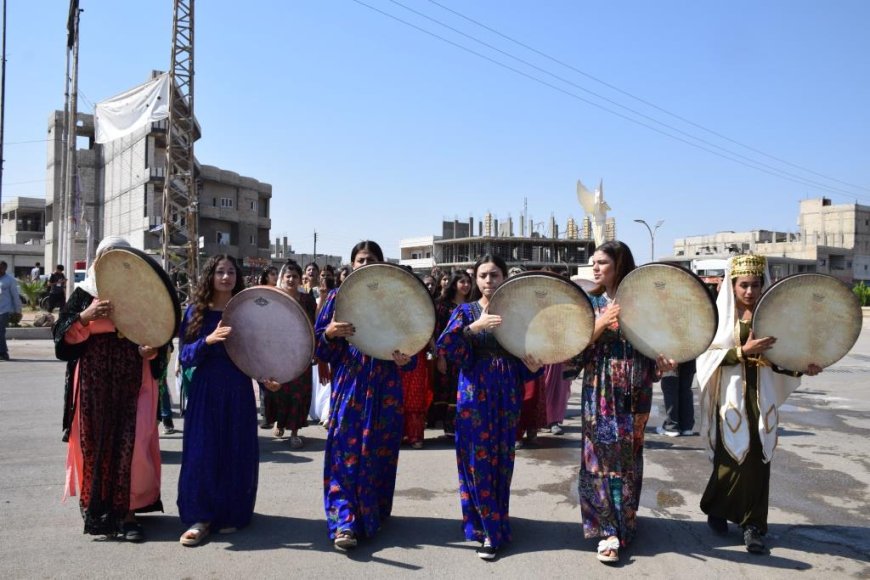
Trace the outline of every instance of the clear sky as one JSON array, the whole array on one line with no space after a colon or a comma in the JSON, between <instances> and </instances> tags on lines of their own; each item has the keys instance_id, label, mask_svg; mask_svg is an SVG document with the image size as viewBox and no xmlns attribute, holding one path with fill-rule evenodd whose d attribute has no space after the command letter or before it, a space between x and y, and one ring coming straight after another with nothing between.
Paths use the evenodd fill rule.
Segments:
<instances>
[{"instance_id":1,"label":"clear sky","mask_svg":"<svg viewBox=\"0 0 870 580\"><path fill-rule=\"evenodd\" d=\"M532 219L545 223L553 213L563 230L568 216L583 217L574 192L578 178L592 188L602 178L619 234L642 263L649 259L649 234L635 219L665 220L656 237L656 255L671 254L673 238L729 230L774 229L795 231L799 199L828 196L836 203L870 203L870 2L863 0L573 1L447 0L210 0L196 3L195 109L204 133L194 150L199 161L273 184L272 238L286 235L296 251L311 252L313 230L319 233L318 251L348 256L352 244L367 237L379 241L389 256L397 256L399 239L440 233L441 219L519 216L525 196ZM45 195L46 122L52 110L63 108L67 0L8 0L4 197ZM152 69L167 70L170 61L172 1L81 0L80 111L92 113L94 104L145 81Z\"/></svg>"}]
</instances>

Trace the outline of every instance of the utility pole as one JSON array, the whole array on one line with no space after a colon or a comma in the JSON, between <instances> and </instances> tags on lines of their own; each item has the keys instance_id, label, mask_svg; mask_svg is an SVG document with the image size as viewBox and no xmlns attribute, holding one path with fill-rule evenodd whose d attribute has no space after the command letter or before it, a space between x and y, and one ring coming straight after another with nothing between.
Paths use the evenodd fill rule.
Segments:
<instances>
[{"instance_id":1,"label":"utility pole","mask_svg":"<svg viewBox=\"0 0 870 580\"><path fill-rule=\"evenodd\" d=\"M75 218L75 208L74 199L76 194L77 164L76 144L77 126L77 105L79 34L80 15L81 11L78 7L78 0L71 0L68 27L69 34L68 43L71 47L72 61L71 89L69 101L69 111L66 130L66 138L67 156L64 192L64 212L62 219L65 225L64 248L63 259L59 261L65 266L67 274L66 295L70 295L74 289L75 279L74 248L74 232L73 222Z\"/></svg>"},{"instance_id":2,"label":"utility pole","mask_svg":"<svg viewBox=\"0 0 870 580\"><path fill-rule=\"evenodd\" d=\"M313 234L313 260L316 264L317 252L317 234L316 229Z\"/></svg>"},{"instance_id":3,"label":"utility pole","mask_svg":"<svg viewBox=\"0 0 870 580\"><path fill-rule=\"evenodd\" d=\"M4 166L3 152L5 125L5 104L6 58L6 20L7 12L6 7L7 5L6 0L3 0L2 11L3 20L2 29L2 64L0 64L0 75L2 75L2 79L0 79L0 209L2 207L3 164ZM0 216L0 240L2 240L2 216Z\"/></svg>"}]
</instances>

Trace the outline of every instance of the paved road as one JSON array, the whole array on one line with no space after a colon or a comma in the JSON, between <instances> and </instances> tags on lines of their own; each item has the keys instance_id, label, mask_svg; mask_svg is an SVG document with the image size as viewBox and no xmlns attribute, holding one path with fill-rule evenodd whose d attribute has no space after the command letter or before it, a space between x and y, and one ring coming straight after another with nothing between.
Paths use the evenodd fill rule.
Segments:
<instances>
[{"instance_id":1,"label":"paved road","mask_svg":"<svg viewBox=\"0 0 870 580\"><path fill-rule=\"evenodd\" d=\"M747 555L736 530L724 539L710 534L697 504L711 469L698 437L665 438L654 434L654 426L661 423L659 390L647 433L645 473L638 536L617 570L607 569L593 558L595 542L582 539L576 495L579 429L578 392L572 395L564 437L542 436L541 448L519 450L512 492L513 542L494 563L480 561L460 533L455 461L451 443L430 430L425 450L402 449L393 517L378 536L347 556L336 552L327 539L321 500L321 473L325 431L317 425L302 430L308 446L297 452L261 431L260 487L254 521L249 528L231 536L211 536L205 545L188 550L177 543L182 529L175 504L182 435L162 437L164 514L143 516L149 541L140 545L94 539L81 533L82 525L76 500L60 503L66 447L59 440L63 364L54 360L49 341L11 341L12 361L0 366L0 578L110 577L185 578L262 577L398 577L414 573L418 577L466 577L470 574L523 578L582 576L592 578L639 576L658 578L758 577L791 579L798 570L803 578L870 577L870 456L870 326L865 318L865 329L852 353L818 377L808 378L782 411L780 445L772 469L769 556Z\"/></svg>"}]
</instances>

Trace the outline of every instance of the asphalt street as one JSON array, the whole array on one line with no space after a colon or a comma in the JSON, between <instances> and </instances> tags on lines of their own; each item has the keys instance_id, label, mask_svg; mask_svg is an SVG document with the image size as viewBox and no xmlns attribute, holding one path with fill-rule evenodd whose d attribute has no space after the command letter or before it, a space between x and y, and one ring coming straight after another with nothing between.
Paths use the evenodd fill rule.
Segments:
<instances>
[{"instance_id":1,"label":"asphalt street","mask_svg":"<svg viewBox=\"0 0 870 580\"><path fill-rule=\"evenodd\" d=\"M198 548L183 548L177 540L184 529L177 516L176 500L182 433L161 437L163 468L162 494L167 513L141 516L148 540L139 545L84 536L76 498L61 502L66 450L60 431L64 364L55 360L50 340L10 340L11 361L0 364L0 578L56 578L131 577L154 578L297 577L441 577L497 576L515 578L583 577L720 578L815 578L870 577L870 456L870 319L865 317L864 329L852 353L817 377L807 378L782 409L779 445L772 467L769 555L748 555L736 527L724 539L709 531L698 505L711 468L699 436L672 438L656 435L655 426L661 423L661 392L655 385L655 406L647 429L644 482L637 540L622 552L621 564L613 569L597 562L593 553L597 542L582 537L576 487L579 458L579 383L575 383L563 437L542 433L539 447L518 450L511 505L514 540L493 563L479 560L461 532L453 442L428 429L425 449L401 449L393 516L378 535L347 555L336 551L327 538L322 503L322 466L325 432L318 424L301 430L306 448L291 451L288 440L275 440L268 431L260 431L261 458L258 500L252 526L231 535L212 535ZM176 418L176 427L183 431L184 421Z\"/></svg>"}]
</instances>

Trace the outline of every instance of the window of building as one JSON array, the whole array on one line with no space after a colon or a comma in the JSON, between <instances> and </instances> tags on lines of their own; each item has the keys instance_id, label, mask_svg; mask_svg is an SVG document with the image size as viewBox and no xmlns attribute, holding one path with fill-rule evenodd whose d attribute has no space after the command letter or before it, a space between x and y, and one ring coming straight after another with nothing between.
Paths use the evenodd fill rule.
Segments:
<instances>
[{"instance_id":1,"label":"window of building","mask_svg":"<svg viewBox=\"0 0 870 580\"><path fill-rule=\"evenodd\" d=\"M217 244L222 245L230 245L230 235L228 232L224 232L218 231L216 234L216 240Z\"/></svg>"},{"instance_id":2,"label":"window of building","mask_svg":"<svg viewBox=\"0 0 870 580\"><path fill-rule=\"evenodd\" d=\"M256 236L252 235L250 236L249 237L249 243L251 244L255 244L255 237Z\"/></svg>"},{"instance_id":3,"label":"window of building","mask_svg":"<svg viewBox=\"0 0 870 580\"><path fill-rule=\"evenodd\" d=\"M215 197L213 197L213 207L217 207L217 198Z\"/></svg>"},{"instance_id":4,"label":"window of building","mask_svg":"<svg viewBox=\"0 0 870 580\"><path fill-rule=\"evenodd\" d=\"M250 208L251 210L256 212L257 208L257 202L256 200L252 200L251 202L250 200Z\"/></svg>"},{"instance_id":5,"label":"window of building","mask_svg":"<svg viewBox=\"0 0 870 580\"><path fill-rule=\"evenodd\" d=\"M232 208L234 207L234 203L232 198L221 198L220 203L221 201L220 206L223 208Z\"/></svg>"}]
</instances>

